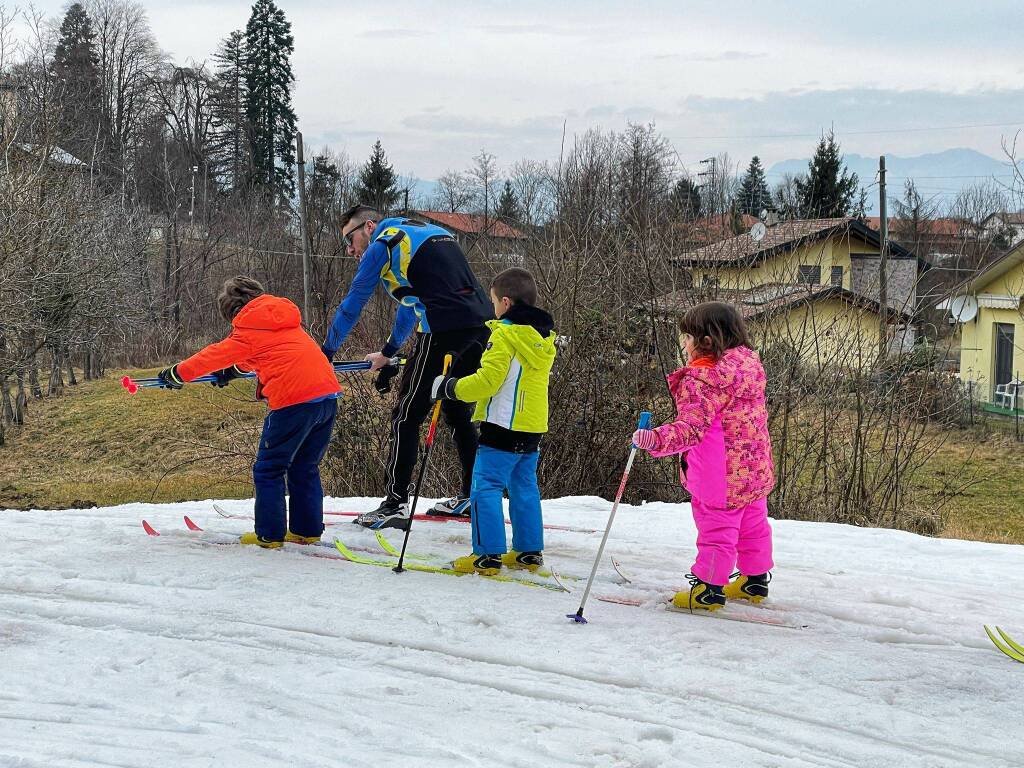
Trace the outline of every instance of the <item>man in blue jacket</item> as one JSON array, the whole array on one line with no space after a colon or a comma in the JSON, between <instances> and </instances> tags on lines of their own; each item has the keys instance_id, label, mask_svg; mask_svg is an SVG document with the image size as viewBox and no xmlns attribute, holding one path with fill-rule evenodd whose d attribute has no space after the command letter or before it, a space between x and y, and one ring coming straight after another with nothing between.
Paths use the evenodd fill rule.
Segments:
<instances>
[{"instance_id":1,"label":"man in blue jacket","mask_svg":"<svg viewBox=\"0 0 1024 768\"><path fill-rule=\"evenodd\" d=\"M375 529L388 527L405 528L409 523L408 497L418 451L420 428L432 405L431 384L442 371L444 355L453 353L452 376L467 376L477 369L489 335L485 322L493 318L492 304L472 272L455 238L446 229L414 219L399 217L385 219L369 205L355 205L343 214L341 228L348 255L361 259L355 277L336 313L322 351L331 359L347 337L379 282L399 305L390 336L379 351L365 356L375 370L384 366L401 347L415 327L417 332L414 349L405 366L398 400L392 415L389 455L386 466L385 498L377 509L359 516L354 522ZM442 403L442 412L453 433L462 469L462 488L458 497L437 504L428 514L469 515L469 491L479 435L471 421L471 404L448 400Z\"/></svg>"}]
</instances>

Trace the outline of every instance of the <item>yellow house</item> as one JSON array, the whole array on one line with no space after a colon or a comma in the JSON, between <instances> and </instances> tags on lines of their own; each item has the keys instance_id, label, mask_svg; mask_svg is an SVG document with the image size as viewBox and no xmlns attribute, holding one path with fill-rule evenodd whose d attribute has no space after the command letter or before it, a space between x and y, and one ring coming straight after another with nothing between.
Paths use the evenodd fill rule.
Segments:
<instances>
[{"instance_id":1,"label":"yellow house","mask_svg":"<svg viewBox=\"0 0 1024 768\"><path fill-rule=\"evenodd\" d=\"M960 379L981 400L1008 407L1021 406L1014 383L1024 381L1024 247L1023 241L955 290L951 299L938 306L943 309L949 309L953 320L961 323ZM1018 393L1024 399L1024 384Z\"/></svg>"},{"instance_id":2,"label":"yellow house","mask_svg":"<svg viewBox=\"0 0 1024 768\"><path fill-rule=\"evenodd\" d=\"M879 302L880 234L853 218L840 218L783 222L768 228L760 240L744 234L696 249L672 260L686 275L683 288L659 298L657 305L662 314L678 316L698 302L714 299L732 302L740 307L762 349L784 342L805 360L821 367L863 368L879 359L881 314ZM908 321L915 308L918 273L925 266L908 251L891 242L888 269L887 345L913 343Z\"/></svg>"}]
</instances>

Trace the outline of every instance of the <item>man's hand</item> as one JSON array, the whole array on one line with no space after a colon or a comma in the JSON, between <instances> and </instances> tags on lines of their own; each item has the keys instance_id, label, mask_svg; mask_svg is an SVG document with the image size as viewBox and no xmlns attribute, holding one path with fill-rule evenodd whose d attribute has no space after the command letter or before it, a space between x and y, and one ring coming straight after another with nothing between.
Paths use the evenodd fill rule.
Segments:
<instances>
[{"instance_id":1,"label":"man's hand","mask_svg":"<svg viewBox=\"0 0 1024 768\"><path fill-rule=\"evenodd\" d=\"M391 359L380 352L375 352L365 356L364 361L371 363L370 371L376 371L390 363Z\"/></svg>"}]
</instances>

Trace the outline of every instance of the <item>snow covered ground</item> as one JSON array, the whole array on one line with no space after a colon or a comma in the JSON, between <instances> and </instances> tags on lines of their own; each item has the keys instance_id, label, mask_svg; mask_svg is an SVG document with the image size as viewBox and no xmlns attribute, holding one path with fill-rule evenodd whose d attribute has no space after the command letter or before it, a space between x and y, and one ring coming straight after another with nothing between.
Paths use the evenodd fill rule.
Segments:
<instances>
[{"instance_id":1,"label":"snow covered ground","mask_svg":"<svg viewBox=\"0 0 1024 768\"><path fill-rule=\"evenodd\" d=\"M807 628L790 629L665 612L652 603L640 608L590 601L586 627L563 618L577 608L583 581L571 595L468 577L393 572L331 559L327 548L271 550L199 545L181 523L185 513L209 530L243 532L249 523L219 518L207 502L52 512L0 511L0 766L218 766L430 767L435 766L738 766L1024 766L1023 667L994 650L981 628L991 622L1024 640L1024 547L929 539L899 532L793 522L775 523L777 565L770 603L762 607L730 606L727 610L782 617ZM607 550L644 586L680 587L693 555L693 526L685 506L652 504L621 509ZM565 575L585 578L601 534L548 531L549 560ZM451 555L468 553L468 525L416 523L410 550ZM546 501L546 522L601 529L610 504L590 497ZM325 538L339 532L350 545L371 548L373 536L334 516ZM637 595L603 564L595 595ZM328 510L366 510L377 502L368 499L331 499ZM147 538L139 525L143 516L165 535ZM222 502L233 513L251 511L251 502Z\"/></svg>"}]
</instances>

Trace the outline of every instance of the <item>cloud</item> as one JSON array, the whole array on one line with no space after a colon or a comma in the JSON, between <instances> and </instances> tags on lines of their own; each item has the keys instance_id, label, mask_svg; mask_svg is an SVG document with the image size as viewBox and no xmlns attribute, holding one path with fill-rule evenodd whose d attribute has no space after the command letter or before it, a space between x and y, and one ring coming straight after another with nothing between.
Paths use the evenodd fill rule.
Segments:
<instances>
[{"instance_id":1,"label":"cloud","mask_svg":"<svg viewBox=\"0 0 1024 768\"><path fill-rule=\"evenodd\" d=\"M490 24L477 26L476 29L490 34L506 36L538 35L572 37L584 37L590 32L579 27L539 24Z\"/></svg>"},{"instance_id":2,"label":"cloud","mask_svg":"<svg viewBox=\"0 0 1024 768\"><path fill-rule=\"evenodd\" d=\"M766 58L769 54L762 52L749 52L733 50L728 50L718 53L701 54L695 53L685 54L679 53L657 54L652 57L656 60L672 60L705 63L717 63L740 62Z\"/></svg>"},{"instance_id":3,"label":"cloud","mask_svg":"<svg viewBox=\"0 0 1024 768\"><path fill-rule=\"evenodd\" d=\"M367 30L356 35L361 38L374 39L401 39L425 37L434 33L427 30L419 29L386 28Z\"/></svg>"}]
</instances>

